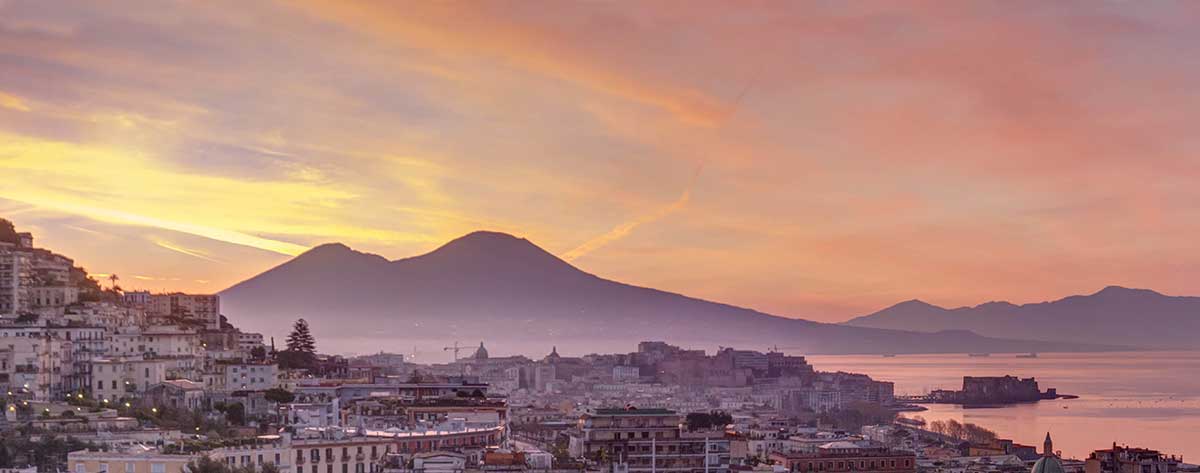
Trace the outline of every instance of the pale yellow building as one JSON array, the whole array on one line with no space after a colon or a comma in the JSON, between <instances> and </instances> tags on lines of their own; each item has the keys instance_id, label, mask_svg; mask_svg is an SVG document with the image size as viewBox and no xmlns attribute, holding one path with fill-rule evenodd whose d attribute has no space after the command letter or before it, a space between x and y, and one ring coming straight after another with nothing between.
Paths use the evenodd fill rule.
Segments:
<instances>
[{"instance_id":1,"label":"pale yellow building","mask_svg":"<svg viewBox=\"0 0 1200 473\"><path fill-rule=\"evenodd\" d=\"M187 464L197 457L192 455L170 455L158 453L154 451L142 452L95 452L83 450L68 453L68 468L67 473L185 473Z\"/></svg>"}]
</instances>

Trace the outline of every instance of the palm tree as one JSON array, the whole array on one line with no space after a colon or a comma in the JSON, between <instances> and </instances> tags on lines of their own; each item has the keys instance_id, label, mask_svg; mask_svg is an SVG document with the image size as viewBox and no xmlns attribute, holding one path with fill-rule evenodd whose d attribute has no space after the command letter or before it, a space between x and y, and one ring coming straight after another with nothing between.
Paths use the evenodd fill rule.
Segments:
<instances>
[{"instance_id":1,"label":"palm tree","mask_svg":"<svg viewBox=\"0 0 1200 473\"><path fill-rule=\"evenodd\" d=\"M114 273L115 274L110 274L108 278L109 279L113 289L114 291L117 288L116 283L119 279L118 275Z\"/></svg>"}]
</instances>

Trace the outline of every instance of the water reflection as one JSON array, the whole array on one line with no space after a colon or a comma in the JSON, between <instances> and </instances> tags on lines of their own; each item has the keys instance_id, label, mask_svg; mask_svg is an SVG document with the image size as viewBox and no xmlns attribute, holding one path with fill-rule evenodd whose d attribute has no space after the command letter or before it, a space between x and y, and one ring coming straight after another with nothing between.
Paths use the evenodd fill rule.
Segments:
<instances>
[{"instance_id":1,"label":"water reflection","mask_svg":"<svg viewBox=\"0 0 1200 473\"><path fill-rule=\"evenodd\" d=\"M1061 393L1081 395L1077 400L1058 400L994 408L963 408L951 405L929 405L930 411L910 414L929 420L950 419L982 425L1025 445L1039 445L1047 431L1053 432L1056 447L1069 457L1083 458L1093 450L1110 446L1112 442L1158 449L1170 454L1182 454L1188 462L1200 461L1200 352L1133 352L1124 353L1040 354L1039 358L1018 358L1013 354L994 354L988 357L968 357L964 355L903 355L892 358L873 356L809 356L810 363L823 372L840 370L866 373L876 378L896 382L896 394L922 394L934 389L959 389L962 376L997 376L1009 374L1022 377L1036 377L1042 389L1054 387Z\"/></svg>"}]
</instances>

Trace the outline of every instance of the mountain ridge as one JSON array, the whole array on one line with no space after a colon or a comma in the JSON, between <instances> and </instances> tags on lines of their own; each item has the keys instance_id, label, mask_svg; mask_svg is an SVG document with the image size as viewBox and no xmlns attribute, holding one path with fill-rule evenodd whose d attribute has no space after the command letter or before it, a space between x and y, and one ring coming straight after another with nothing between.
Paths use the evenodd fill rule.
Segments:
<instances>
[{"instance_id":1,"label":"mountain ridge","mask_svg":"<svg viewBox=\"0 0 1200 473\"><path fill-rule=\"evenodd\" d=\"M1027 341L992 339L962 332L930 333L859 328L777 316L750 309L604 279L573 266L526 239L502 233L481 231L458 237L428 253L394 260L354 250L340 243L324 244L221 292L224 313L252 330L275 333L298 317L306 317L316 330L339 340L365 336L355 326L370 326L369 336L428 342L470 337L540 343L548 339L562 339L608 347L652 339L710 345L793 346L809 353L886 353L994 351L1030 351L1038 345ZM1099 344L1078 344L1062 347L1066 351L1113 348Z\"/></svg>"},{"instance_id":2,"label":"mountain ridge","mask_svg":"<svg viewBox=\"0 0 1200 473\"><path fill-rule=\"evenodd\" d=\"M848 320L843 325L860 327L892 329L902 327L913 330L931 332L948 329L966 329L985 336L1068 342L1109 342L1120 339L1123 344L1148 348L1171 348L1192 349L1200 347L1200 297L1186 296L1169 296L1153 290L1115 285L1109 285L1091 294L1066 296L1055 300L1017 304L1006 301L993 301L977 305L948 308L922 302L923 306L915 305L908 301L898 303L873 313Z\"/></svg>"}]
</instances>

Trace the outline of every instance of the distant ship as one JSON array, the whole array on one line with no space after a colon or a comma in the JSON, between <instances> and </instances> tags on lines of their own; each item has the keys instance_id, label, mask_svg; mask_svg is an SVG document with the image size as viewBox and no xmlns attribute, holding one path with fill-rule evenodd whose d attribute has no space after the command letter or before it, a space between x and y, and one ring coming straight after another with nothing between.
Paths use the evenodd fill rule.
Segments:
<instances>
[{"instance_id":1,"label":"distant ship","mask_svg":"<svg viewBox=\"0 0 1200 473\"><path fill-rule=\"evenodd\" d=\"M989 357L991 353L969 353L968 356L971 357Z\"/></svg>"},{"instance_id":2,"label":"distant ship","mask_svg":"<svg viewBox=\"0 0 1200 473\"><path fill-rule=\"evenodd\" d=\"M1035 352L1030 352L1032 353L1024 354L1019 354L1015 357L1020 358L1038 358L1038 354Z\"/></svg>"},{"instance_id":3,"label":"distant ship","mask_svg":"<svg viewBox=\"0 0 1200 473\"><path fill-rule=\"evenodd\" d=\"M897 356L896 354L883 354L882 357L887 358L893 358Z\"/></svg>"}]
</instances>

